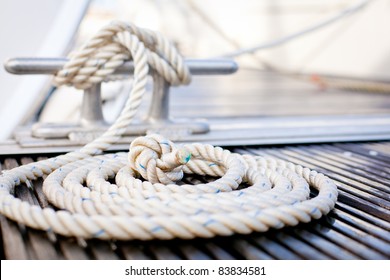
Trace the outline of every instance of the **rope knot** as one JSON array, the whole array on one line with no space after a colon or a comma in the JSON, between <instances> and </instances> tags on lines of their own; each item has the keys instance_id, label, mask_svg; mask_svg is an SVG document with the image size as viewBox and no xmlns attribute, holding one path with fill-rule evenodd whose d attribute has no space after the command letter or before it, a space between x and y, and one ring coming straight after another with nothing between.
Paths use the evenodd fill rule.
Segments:
<instances>
[{"instance_id":1,"label":"rope knot","mask_svg":"<svg viewBox=\"0 0 390 280\"><path fill-rule=\"evenodd\" d=\"M128 157L130 166L130 168L147 180L151 183L155 183L170 184L180 180L183 178L183 174L182 167L191 159L191 154L186 148L177 148L172 142L157 134L154 134L143 137L138 137L131 143Z\"/></svg>"}]
</instances>

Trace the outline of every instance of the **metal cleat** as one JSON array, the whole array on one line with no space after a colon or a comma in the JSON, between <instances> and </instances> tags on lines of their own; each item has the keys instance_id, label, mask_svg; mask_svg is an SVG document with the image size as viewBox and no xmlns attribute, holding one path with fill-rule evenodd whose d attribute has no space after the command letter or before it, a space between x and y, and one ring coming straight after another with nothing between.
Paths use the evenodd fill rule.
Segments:
<instances>
[{"instance_id":1,"label":"metal cleat","mask_svg":"<svg viewBox=\"0 0 390 280\"><path fill-rule=\"evenodd\" d=\"M152 70L151 73L153 80L153 95L147 116L142 122L132 124L124 136L142 135L148 132L155 132L164 134L167 137L174 139L180 139L186 135L207 133L210 129L206 120L194 120L188 119L174 120L169 117L169 94L170 84ZM79 122L75 124L35 123L32 128L31 135L36 138L51 139L66 138L79 144L89 141L106 130L109 125L105 120L102 112L101 91L101 84L99 83L84 91L83 99L81 109L81 116ZM67 61L67 58L14 58L6 62L5 68L9 73L21 75L42 74L54 74L62 68ZM238 66L233 60L227 59L199 60L192 60L188 59L184 61L188 66L192 75L224 75L233 73L237 71ZM129 61L117 68L113 75L120 75L133 73L134 67L133 63Z\"/></svg>"}]
</instances>

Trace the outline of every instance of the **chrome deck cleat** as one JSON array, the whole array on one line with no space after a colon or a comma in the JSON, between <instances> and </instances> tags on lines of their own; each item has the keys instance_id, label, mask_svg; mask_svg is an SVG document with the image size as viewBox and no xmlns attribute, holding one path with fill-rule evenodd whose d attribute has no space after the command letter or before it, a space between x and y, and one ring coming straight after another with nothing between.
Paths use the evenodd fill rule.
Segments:
<instances>
[{"instance_id":1,"label":"chrome deck cleat","mask_svg":"<svg viewBox=\"0 0 390 280\"><path fill-rule=\"evenodd\" d=\"M195 134L203 134L209 132L210 127L206 119L171 119L169 112L169 94L170 84L152 70L151 75L153 79L153 93L149 111L145 119L141 122L132 124L124 136L133 136L142 135L148 132L153 132L162 133L168 137L175 139L179 139L186 135ZM31 136L42 139L68 139L78 144L86 143L105 131L109 125L104 118L102 110L101 89L101 83L99 83L84 91L83 99L81 109L81 116L78 123L37 123L32 126ZM68 60L65 58L15 58L9 60L5 65L5 69L10 73L21 75L42 74L54 74L61 69ZM233 60L227 59L217 59L213 60L184 60L188 66L192 75L224 75L233 73L237 71L238 66ZM133 73L134 67L132 62L126 62L115 71L114 75L120 75Z\"/></svg>"}]
</instances>

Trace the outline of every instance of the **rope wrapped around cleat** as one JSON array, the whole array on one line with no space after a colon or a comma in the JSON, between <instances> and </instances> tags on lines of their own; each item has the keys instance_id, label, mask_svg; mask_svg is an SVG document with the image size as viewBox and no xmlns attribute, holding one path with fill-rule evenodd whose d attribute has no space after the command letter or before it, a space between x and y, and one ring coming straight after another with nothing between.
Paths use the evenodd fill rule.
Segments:
<instances>
[{"instance_id":1,"label":"rope wrapped around cleat","mask_svg":"<svg viewBox=\"0 0 390 280\"><path fill-rule=\"evenodd\" d=\"M181 57L169 41L157 33L122 22L114 22L104 28L80 50L72 55L70 60L56 76L55 83L85 88L101 81L125 60L132 59L135 65L134 84L124 109L113 125L101 136L79 150L45 160L21 166L5 172L0 176L0 213L9 218L30 227L67 236L90 238L125 240L136 239L144 240L222 236L266 231L271 228L280 228L320 218L333 208L337 199L337 189L334 183L324 175L298 165L275 159L249 155L240 155L212 145L195 143L178 146L160 135L149 135L137 138L131 143L129 153L102 154L108 147L119 139L133 119L145 91L146 80L149 65L173 85L190 83L190 74ZM48 175L43 184L43 191L47 198L58 210L32 205L13 196L14 187L39 178ZM184 183L187 174L207 177L209 183L189 184ZM319 192L315 197L310 198L310 186Z\"/></svg>"}]
</instances>

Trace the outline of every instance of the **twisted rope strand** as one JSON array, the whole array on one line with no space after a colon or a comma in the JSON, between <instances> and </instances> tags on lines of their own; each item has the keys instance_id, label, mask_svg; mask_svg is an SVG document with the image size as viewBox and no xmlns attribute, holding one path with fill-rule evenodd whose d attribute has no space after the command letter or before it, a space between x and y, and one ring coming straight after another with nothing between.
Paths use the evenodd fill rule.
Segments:
<instances>
[{"instance_id":1,"label":"twisted rope strand","mask_svg":"<svg viewBox=\"0 0 390 280\"><path fill-rule=\"evenodd\" d=\"M181 57L169 41L157 33L124 23L114 22L102 29L80 50L72 55L70 61L55 76L56 85L72 85L79 88L85 88L103 80L127 59L134 59L134 84L124 109L113 125L101 136L79 150L56 157L22 166L4 172L0 178L0 213L18 222L33 228L68 236L88 238L132 240L164 239L223 236L238 233L263 232L269 229L290 226L326 215L334 207L337 197L337 188L329 178L317 172L279 160L249 155L240 155L221 148L197 143L178 146L159 135L150 135L135 139L131 144L129 154L122 153L99 155L119 139L133 119L144 94L149 66L153 68L169 82L174 85L190 83L190 74ZM49 202L59 209L44 208L24 202L13 196L15 186L46 176L43 185L43 191ZM192 185L179 182L187 174L215 177L214 181ZM318 190L318 195L311 199L309 186ZM240 189L241 183L245 183L250 186Z\"/></svg>"}]
</instances>

